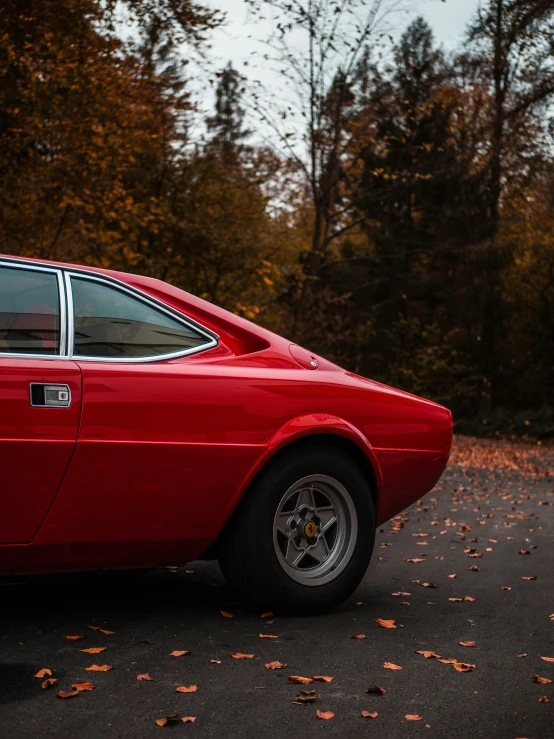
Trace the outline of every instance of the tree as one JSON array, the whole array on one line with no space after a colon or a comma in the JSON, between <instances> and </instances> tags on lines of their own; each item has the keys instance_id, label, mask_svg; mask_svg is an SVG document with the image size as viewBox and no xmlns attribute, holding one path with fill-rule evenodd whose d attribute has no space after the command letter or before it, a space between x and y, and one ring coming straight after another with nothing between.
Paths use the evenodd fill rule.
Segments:
<instances>
[{"instance_id":1,"label":"tree","mask_svg":"<svg viewBox=\"0 0 554 739\"><path fill-rule=\"evenodd\" d=\"M468 39L479 59L480 67L480 83L488 89L490 102L488 114L489 124L487 166L488 178L488 239L482 321L482 357L483 383L481 409L485 413L491 410L498 376L496 340L500 321L499 309L500 291L499 275L503 259L499 237L501 209L506 195L514 196L523 177L528 185L536 170L535 165L541 142L541 117L545 117L548 104L554 94L554 58L552 54L552 39L554 35L554 7L551 0L490 0L486 7L480 7L469 29Z\"/></svg>"}]
</instances>

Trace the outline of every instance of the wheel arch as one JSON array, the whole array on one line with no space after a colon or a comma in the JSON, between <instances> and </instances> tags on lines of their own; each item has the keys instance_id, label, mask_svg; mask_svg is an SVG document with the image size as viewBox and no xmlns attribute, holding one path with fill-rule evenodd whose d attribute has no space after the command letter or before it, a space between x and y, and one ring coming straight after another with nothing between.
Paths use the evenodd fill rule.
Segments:
<instances>
[{"instance_id":1,"label":"wheel arch","mask_svg":"<svg viewBox=\"0 0 554 739\"><path fill-rule=\"evenodd\" d=\"M264 474L284 456L304 447L322 446L339 449L350 457L357 464L368 483L377 513L382 481L380 466L367 439L353 427L340 419L333 419L340 423L321 424L321 417L318 426L313 425L313 418L309 417L310 425L306 424L308 419L296 419L288 424L273 437L266 450L243 484L229 507L222 530L203 556L204 560L216 558L219 542L239 509L241 503L259 478Z\"/></svg>"}]
</instances>

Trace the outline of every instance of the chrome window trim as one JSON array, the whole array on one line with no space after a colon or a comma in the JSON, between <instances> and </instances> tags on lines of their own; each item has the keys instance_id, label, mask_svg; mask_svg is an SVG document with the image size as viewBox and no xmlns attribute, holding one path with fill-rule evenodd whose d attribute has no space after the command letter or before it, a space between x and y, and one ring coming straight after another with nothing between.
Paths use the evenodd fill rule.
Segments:
<instances>
[{"instance_id":1,"label":"chrome window trim","mask_svg":"<svg viewBox=\"0 0 554 739\"><path fill-rule=\"evenodd\" d=\"M218 335L172 308L151 297L139 290L111 277L71 269L65 271L67 302L71 306L69 322L69 349L70 347L69 358L78 362L99 362L133 364L151 363L171 360L200 353L217 346L219 342ZM149 355L142 357L106 357L74 354L74 321L73 294L71 282L71 277L97 282L121 291L163 313L205 337L207 341L199 346L165 354L155 355Z\"/></svg>"},{"instance_id":2,"label":"chrome window trim","mask_svg":"<svg viewBox=\"0 0 554 739\"><path fill-rule=\"evenodd\" d=\"M68 357L72 357L74 346L74 320L73 297L70 274L68 272L64 272L63 278L64 278L65 291L67 306L67 353Z\"/></svg>"},{"instance_id":3,"label":"chrome window trim","mask_svg":"<svg viewBox=\"0 0 554 739\"><path fill-rule=\"evenodd\" d=\"M0 267L47 273L55 276L57 280L59 308L59 323L58 354L32 353L0 352L0 358L31 359L40 359L59 360L68 358L66 351L67 347L67 319L65 287L62 272L60 268L52 267L47 267L23 261L0 258Z\"/></svg>"}]
</instances>

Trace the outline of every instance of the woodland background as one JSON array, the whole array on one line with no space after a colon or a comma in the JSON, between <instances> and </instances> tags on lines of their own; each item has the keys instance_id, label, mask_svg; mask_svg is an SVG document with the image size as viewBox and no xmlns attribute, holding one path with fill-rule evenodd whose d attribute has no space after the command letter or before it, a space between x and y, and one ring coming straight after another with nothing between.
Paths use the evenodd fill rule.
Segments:
<instances>
[{"instance_id":1,"label":"woodland background","mask_svg":"<svg viewBox=\"0 0 554 739\"><path fill-rule=\"evenodd\" d=\"M392 48L379 23L387 9L383 0L247 0L254 18L272 12L276 30L266 41L266 58L295 92L289 101L247 81L231 66L211 71L205 53L213 29L224 21L224 13L190 0L0 0L0 249L2 253L68 261L137 272L161 278L283 334L355 372L437 400L453 409L458 431L554 436L554 11L552 0L492 0L484 3L467 30L462 52L447 54L438 47L426 22L414 15ZM192 80L204 63L207 85L214 89L214 110L203 118ZM305 40L298 51L293 42L301 35Z\"/></svg>"}]
</instances>

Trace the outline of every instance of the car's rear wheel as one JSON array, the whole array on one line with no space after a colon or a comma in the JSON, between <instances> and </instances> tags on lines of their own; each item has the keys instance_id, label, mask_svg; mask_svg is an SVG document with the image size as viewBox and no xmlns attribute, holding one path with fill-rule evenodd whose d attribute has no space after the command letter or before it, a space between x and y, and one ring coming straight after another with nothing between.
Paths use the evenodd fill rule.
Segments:
<instances>
[{"instance_id":1,"label":"car's rear wheel","mask_svg":"<svg viewBox=\"0 0 554 739\"><path fill-rule=\"evenodd\" d=\"M371 558L375 534L375 512L370 486L358 466L342 450L314 445L302 447L289 453L282 453L268 467L249 490L226 530L221 546L220 563L227 580L247 601L261 607L284 612L314 612L328 610L344 600L353 592L364 575Z\"/></svg>"}]
</instances>

